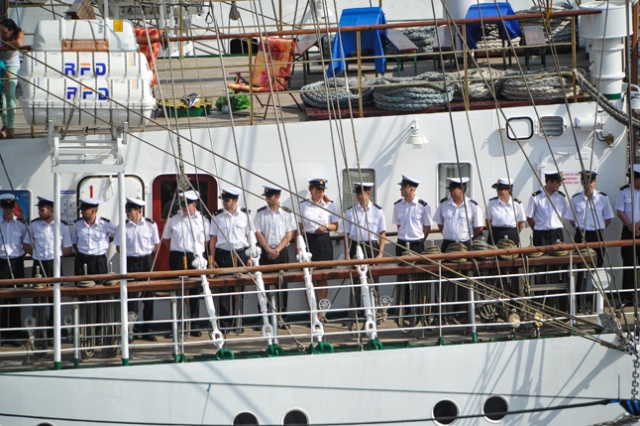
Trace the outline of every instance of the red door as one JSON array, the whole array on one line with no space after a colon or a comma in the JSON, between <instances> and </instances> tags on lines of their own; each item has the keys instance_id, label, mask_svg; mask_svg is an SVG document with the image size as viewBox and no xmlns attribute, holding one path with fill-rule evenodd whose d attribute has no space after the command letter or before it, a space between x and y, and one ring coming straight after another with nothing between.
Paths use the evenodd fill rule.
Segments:
<instances>
[{"instance_id":1,"label":"red door","mask_svg":"<svg viewBox=\"0 0 640 426\"><path fill-rule=\"evenodd\" d=\"M155 178L152 187L152 204L153 214L152 219L158 224L158 228L161 236L168 217L179 210L176 193L177 183L177 177L174 173L170 175L162 175ZM194 188L200 192L201 201L200 210L205 217L210 217L209 212L217 211L217 182L212 176L201 174L191 174L186 176ZM155 270L169 270L169 251L162 243Z\"/></svg>"}]
</instances>

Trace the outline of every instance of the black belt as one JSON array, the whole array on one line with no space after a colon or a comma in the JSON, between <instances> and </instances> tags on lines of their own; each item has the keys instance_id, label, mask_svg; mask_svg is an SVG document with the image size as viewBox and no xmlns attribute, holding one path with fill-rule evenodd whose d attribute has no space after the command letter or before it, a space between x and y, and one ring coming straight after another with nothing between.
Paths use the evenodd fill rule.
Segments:
<instances>
[{"instance_id":1,"label":"black belt","mask_svg":"<svg viewBox=\"0 0 640 426\"><path fill-rule=\"evenodd\" d=\"M183 254L186 255L192 255L193 253L189 251L183 251L175 250L171 250L170 253L177 253L181 255Z\"/></svg>"},{"instance_id":2,"label":"black belt","mask_svg":"<svg viewBox=\"0 0 640 426\"><path fill-rule=\"evenodd\" d=\"M105 254L97 255L89 255L79 252L78 253L77 257L83 257L88 259L92 259L104 257L106 256L106 252Z\"/></svg>"},{"instance_id":3,"label":"black belt","mask_svg":"<svg viewBox=\"0 0 640 426\"><path fill-rule=\"evenodd\" d=\"M245 247L243 248L231 250L228 250L216 248L216 252L231 253L233 252L242 253L240 252L244 253L250 247Z\"/></svg>"},{"instance_id":4,"label":"black belt","mask_svg":"<svg viewBox=\"0 0 640 426\"><path fill-rule=\"evenodd\" d=\"M132 256L127 256L128 260L129 258L134 259L142 259L147 258L152 256L152 254L146 254L148 255Z\"/></svg>"},{"instance_id":5,"label":"black belt","mask_svg":"<svg viewBox=\"0 0 640 426\"><path fill-rule=\"evenodd\" d=\"M424 239L409 240L405 240L401 239L398 238L397 242L400 244L401 243L406 243L413 244L420 243L424 241Z\"/></svg>"},{"instance_id":6,"label":"black belt","mask_svg":"<svg viewBox=\"0 0 640 426\"><path fill-rule=\"evenodd\" d=\"M554 228L556 229L544 230L535 230L534 228L534 232L545 234L554 233L552 232L562 231L562 228Z\"/></svg>"}]
</instances>

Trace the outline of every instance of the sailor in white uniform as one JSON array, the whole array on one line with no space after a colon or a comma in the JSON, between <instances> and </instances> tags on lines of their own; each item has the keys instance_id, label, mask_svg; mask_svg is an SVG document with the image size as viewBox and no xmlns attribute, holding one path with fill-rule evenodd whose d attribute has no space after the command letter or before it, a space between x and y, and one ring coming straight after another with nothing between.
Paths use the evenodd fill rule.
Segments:
<instances>
[{"instance_id":1,"label":"sailor in white uniform","mask_svg":"<svg viewBox=\"0 0 640 426\"><path fill-rule=\"evenodd\" d=\"M432 220L431 213L431 209L427 202L417 197L416 192L417 188L421 182L408 176L402 175L402 179L399 183L402 198L398 200L394 203L392 218L392 223L397 225L398 234L395 252L397 256L401 256L405 251L409 250L416 253L422 253L425 248L424 242L431 230Z\"/></svg>"},{"instance_id":2,"label":"sailor in white uniform","mask_svg":"<svg viewBox=\"0 0 640 426\"><path fill-rule=\"evenodd\" d=\"M210 221L201 214L196 206L200 197L198 191L189 190L179 194L180 211L170 217L165 225L162 236L163 243L170 249L169 258L169 265L171 270L178 270L193 269L194 249L202 259L206 259L206 244L210 231ZM191 318L199 318L199 311L200 299L195 297L189 300ZM196 328L196 324L192 322L191 335L199 338L202 334L200 330ZM189 295L200 295L199 288L189 289Z\"/></svg>"},{"instance_id":3,"label":"sailor in white uniform","mask_svg":"<svg viewBox=\"0 0 640 426\"><path fill-rule=\"evenodd\" d=\"M38 270L42 276L49 277L54 277L54 239L55 227L58 226L60 231L60 241L61 245L60 256L71 256L73 244L72 246L69 227L66 222L62 221L56 225L54 222L54 200L48 197L38 196L37 208L39 217L31 221L26 239L28 245L27 252L31 253L33 260L33 271L34 277ZM53 310L46 306L47 316L47 327L53 327ZM53 338L53 328L47 330L47 337ZM53 304L53 298L48 297L46 303ZM62 265L60 262L60 276L63 276Z\"/></svg>"},{"instance_id":4,"label":"sailor in white uniform","mask_svg":"<svg viewBox=\"0 0 640 426\"><path fill-rule=\"evenodd\" d=\"M478 203L465 195L469 178L465 177L455 178L446 178L449 182L449 197L442 199L434 215L433 221L437 223L443 238L441 250L444 254L451 243L457 242L465 244L470 250L471 246L471 240L481 235L484 224L484 215Z\"/></svg>"},{"instance_id":5,"label":"sailor in white uniform","mask_svg":"<svg viewBox=\"0 0 640 426\"><path fill-rule=\"evenodd\" d=\"M312 254L312 261L329 261L333 260L333 246L329 232L338 230L339 220L336 205L325 194L327 179L323 178L313 178L308 180L309 184L308 189L310 193L310 198L303 200L300 204L300 208L301 216L299 220L299 225L300 231L304 236L308 247L308 251ZM327 298L328 292L326 280L318 280L316 283L316 295L318 302ZM323 319L321 313L319 313L319 319Z\"/></svg>"},{"instance_id":6,"label":"sailor in white uniform","mask_svg":"<svg viewBox=\"0 0 640 426\"><path fill-rule=\"evenodd\" d=\"M106 254L108 250L110 242L115 236L117 228L109 219L102 217L97 217L97 212L100 201L93 198L81 198L79 208L82 217L74 222L71 233L71 240L77 253L75 261L74 270L74 275L81 275L85 274L85 264L87 274L107 274L108 270Z\"/></svg>"},{"instance_id":7,"label":"sailor in white uniform","mask_svg":"<svg viewBox=\"0 0 640 426\"><path fill-rule=\"evenodd\" d=\"M155 253L159 250L160 239L157 225L154 221L143 216L142 210L145 205L145 201L140 199L127 197L125 207L127 218L125 226L125 232L127 256L127 272L151 272ZM153 300L144 300L143 323L140 327L134 326L134 333L143 333L143 339L150 341L158 340L153 334L149 334L150 330L149 321L153 321L154 311L154 305ZM138 315L140 300L134 300L129 303L128 310ZM153 292L131 294L133 299L138 299L144 294L145 299L155 297ZM113 241L119 253L121 244L119 232L117 233Z\"/></svg>"},{"instance_id":8,"label":"sailor in white uniform","mask_svg":"<svg viewBox=\"0 0 640 426\"><path fill-rule=\"evenodd\" d=\"M256 238L261 248L260 265L270 265L288 263L290 262L289 252L287 248L297 231L297 226L294 215L290 209L280 204L281 188L271 185L264 185L263 195L267 204L259 209L257 211L254 222L255 232ZM277 292L278 298L278 312L286 312L287 308L288 294L286 291ZM286 283L285 288L281 290L287 290Z\"/></svg>"},{"instance_id":9,"label":"sailor in white uniform","mask_svg":"<svg viewBox=\"0 0 640 426\"><path fill-rule=\"evenodd\" d=\"M48 277L53 277L54 249L54 233L55 229L54 218L54 200L47 197L37 196L38 218L34 219L29 226L30 233L27 236L26 241L30 246L29 250L34 261L34 268L39 266L43 276ZM73 245L71 240L69 228L66 222L62 221L59 225L61 241L61 256L67 256L71 255ZM63 275L61 270L59 275Z\"/></svg>"},{"instance_id":10,"label":"sailor in white uniform","mask_svg":"<svg viewBox=\"0 0 640 426\"><path fill-rule=\"evenodd\" d=\"M545 178L545 188L536 192L531 195L530 199L525 211L527 217L527 221L533 232L533 244L536 246L555 244L557 242L564 242L563 230L564 226L562 218L567 207L567 202L565 194L559 190L563 180L562 171L552 170L544 172Z\"/></svg>"},{"instance_id":11,"label":"sailor in white uniform","mask_svg":"<svg viewBox=\"0 0 640 426\"><path fill-rule=\"evenodd\" d=\"M497 241L504 238L505 236L519 246L520 240L519 235L525 225L526 219L524 208L519 200L512 197L513 182L508 178L500 178L492 186L497 192L497 197L491 198L487 204L487 218L486 223L488 230L488 240L489 244L493 244Z\"/></svg>"},{"instance_id":12,"label":"sailor in white uniform","mask_svg":"<svg viewBox=\"0 0 640 426\"><path fill-rule=\"evenodd\" d=\"M356 196L357 203L345 211L344 230L347 238L345 240L345 250L351 259L355 258L357 246L361 247L365 258L383 258L386 233L386 223L383 209L378 205L370 201L370 196L371 190L374 184L369 182L358 182L354 184L354 192Z\"/></svg>"},{"instance_id":13,"label":"sailor in white uniform","mask_svg":"<svg viewBox=\"0 0 640 426\"><path fill-rule=\"evenodd\" d=\"M15 195L11 193L2 193L0 197L0 206L2 210L2 216L0 220L0 279L25 278L24 261L24 256L28 247L26 242L27 234L27 226L22 219L17 217L14 213L17 201ZM21 344L14 339L20 339L26 337L25 333L20 331L2 331L3 328L22 328L20 307L3 308L0 311L0 337L4 342L17 346ZM2 305L9 305L20 304L20 299L3 299Z\"/></svg>"},{"instance_id":14,"label":"sailor in white uniform","mask_svg":"<svg viewBox=\"0 0 640 426\"><path fill-rule=\"evenodd\" d=\"M575 229L575 234L574 239L575 243L604 241L603 233L606 227L608 227L614 215L608 196L606 194L595 189L596 181L598 174L594 171L580 171L583 190L571 197L571 206L567 208L564 217ZM602 248L594 248L597 254L597 267L602 267L604 252Z\"/></svg>"},{"instance_id":15,"label":"sailor in white uniform","mask_svg":"<svg viewBox=\"0 0 640 426\"><path fill-rule=\"evenodd\" d=\"M633 179L631 183L621 187L615 205L616 214L621 221L623 226L621 234L621 240L632 240L635 233L636 238L640 238L640 164L634 164L629 174L633 173ZM640 249L633 245L621 247L621 254L623 266L630 267L640 264ZM623 272L623 281L622 285L624 290L633 290L636 274L633 269L625 269ZM626 292L622 297L624 303L628 305L632 302L633 296L630 292ZM634 250L638 258L634 259Z\"/></svg>"},{"instance_id":16,"label":"sailor in white uniform","mask_svg":"<svg viewBox=\"0 0 640 426\"><path fill-rule=\"evenodd\" d=\"M222 189L220 197L223 202L223 208L216 211L211 219L209 249L214 261L214 267L225 268L247 265L251 265L251 259L247 256L246 251L249 247L249 239L251 218L248 209L238 207L238 201L240 190L233 187L227 187ZM234 296L220 296L220 312L222 328L228 329L235 322L240 323L228 317L234 314L242 314L242 303L240 298L234 305ZM238 289L232 287L220 287L220 293L232 293Z\"/></svg>"}]
</instances>

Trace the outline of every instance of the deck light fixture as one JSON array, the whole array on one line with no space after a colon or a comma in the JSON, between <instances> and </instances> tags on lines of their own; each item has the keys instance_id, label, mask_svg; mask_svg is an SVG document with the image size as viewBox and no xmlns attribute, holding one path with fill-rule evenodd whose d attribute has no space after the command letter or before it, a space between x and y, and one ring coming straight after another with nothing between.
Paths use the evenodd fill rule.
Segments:
<instances>
[{"instance_id":1,"label":"deck light fixture","mask_svg":"<svg viewBox=\"0 0 640 426\"><path fill-rule=\"evenodd\" d=\"M407 138L405 143L413 146L414 148L419 149L424 144L428 143L427 139L421 131L419 127L416 119L414 119L412 124L410 128L410 132Z\"/></svg>"}]
</instances>

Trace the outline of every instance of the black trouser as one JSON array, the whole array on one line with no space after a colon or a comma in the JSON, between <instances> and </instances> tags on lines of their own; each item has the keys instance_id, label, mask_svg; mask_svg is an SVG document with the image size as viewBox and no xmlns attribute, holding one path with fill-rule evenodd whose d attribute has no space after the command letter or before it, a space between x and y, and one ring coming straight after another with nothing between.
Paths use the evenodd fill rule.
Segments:
<instances>
[{"instance_id":1,"label":"black trouser","mask_svg":"<svg viewBox=\"0 0 640 426\"><path fill-rule=\"evenodd\" d=\"M409 241L398 239L395 251L396 256L402 256L405 251L407 251L407 244L410 251L420 254L425 250L424 239L420 240Z\"/></svg>"},{"instance_id":2,"label":"black trouser","mask_svg":"<svg viewBox=\"0 0 640 426\"><path fill-rule=\"evenodd\" d=\"M329 261L333 260L333 245L329 234L330 233L326 232L321 234L310 233L306 233L306 236L308 244L308 249L312 256L311 260L315 262L320 261Z\"/></svg>"},{"instance_id":3,"label":"black trouser","mask_svg":"<svg viewBox=\"0 0 640 426\"><path fill-rule=\"evenodd\" d=\"M84 266L86 263L87 267L87 275L104 274L108 273L108 270L106 254L100 255L86 255L82 253L78 252L75 259L74 268L74 275L85 275Z\"/></svg>"},{"instance_id":4,"label":"black trouser","mask_svg":"<svg viewBox=\"0 0 640 426\"><path fill-rule=\"evenodd\" d=\"M192 263L195 256L190 252L170 251L169 256L169 266L171 270L179 271L180 270L185 270L184 259L186 256L186 270L193 269ZM200 299L195 297L189 299L190 315L191 319L199 318L199 311ZM201 294L199 287L197 288L188 289L187 294L193 296ZM191 327L192 330L196 328L196 324L192 322Z\"/></svg>"},{"instance_id":5,"label":"black trouser","mask_svg":"<svg viewBox=\"0 0 640 426\"><path fill-rule=\"evenodd\" d=\"M147 272L151 271L153 260L153 256L150 254L143 256L127 256L127 270L129 273L138 272ZM143 323L138 330L141 332L150 332L150 324L147 322L153 320L154 312L154 304L153 300L145 300L143 304ZM135 300L128 303L128 308L129 312L134 312L138 315L140 304L140 300ZM131 295L132 298L137 299L141 297L149 298L155 297L153 292L139 292ZM134 326L134 331L137 332L138 328Z\"/></svg>"},{"instance_id":6,"label":"black trouser","mask_svg":"<svg viewBox=\"0 0 640 426\"><path fill-rule=\"evenodd\" d=\"M217 248L215 252L215 261L219 268L225 268L242 266L247 264L248 258L245 253L246 248L240 249L234 252ZM219 288L220 293L229 293L227 296L220 296L219 301L220 313L220 317L228 317L234 314L234 309L238 304L238 308L242 308L241 299L244 295L240 294L235 296L230 293L236 292L241 292L242 289L237 289L234 287L224 286ZM228 328L232 326L235 319L225 318L220 321L221 326L224 328Z\"/></svg>"},{"instance_id":7,"label":"black trouser","mask_svg":"<svg viewBox=\"0 0 640 426\"><path fill-rule=\"evenodd\" d=\"M380 251L379 242L375 241L359 242L351 240L349 252L350 259L355 259L356 251L359 245L362 249L364 258L374 258L378 255ZM353 298L351 301L351 307L362 307L361 287L357 286L358 287L354 287L354 291L349 295ZM373 278L372 283L378 283L377 278Z\"/></svg>"},{"instance_id":8,"label":"black trouser","mask_svg":"<svg viewBox=\"0 0 640 426\"><path fill-rule=\"evenodd\" d=\"M54 260L38 260L34 259L33 264L33 272L34 276L38 268L35 267L40 267L40 273L45 277L54 277ZM53 327L53 307L48 308L47 322L47 326ZM53 335L53 329L51 328L47 330L47 336L51 338ZM45 299L49 305L53 304L53 297L49 297ZM61 267L60 275L62 276L62 263Z\"/></svg>"},{"instance_id":9,"label":"black trouser","mask_svg":"<svg viewBox=\"0 0 640 426\"><path fill-rule=\"evenodd\" d=\"M277 258L273 259L269 259L266 251L262 249L260 260L260 265L272 265L289 263L290 261L289 253L286 246L280 252ZM284 291L279 291L277 294L278 306L274 307L278 312L285 313L287 312L288 302L288 284L284 283L284 288L278 288L278 286L272 285L268 286L267 290L275 290L273 289L286 290ZM260 308L258 305L258 312L260 312ZM286 314L282 316L286 318Z\"/></svg>"},{"instance_id":10,"label":"black trouser","mask_svg":"<svg viewBox=\"0 0 640 426\"><path fill-rule=\"evenodd\" d=\"M583 231L579 229L576 229L574 239L576 243L589 242L595 242L604 241L602 234L603 230L591 231ZM604 262L604 248L591 247L596 252L597 258L596 267L601 268ZM583 234L584 233L585 238L583 241ZM589 258L585 259L589 262Z\"/></svg>"},{"instance_id":11,"label":"black trouser","mask_svg":"<svg viewBox=\"0 0 640 426\"><path fill-rule=\"evenodd\" d=\"M634 265L640 264L640 247L635 246L636 252L636 258L634 261L634 245L621 247L621 255L623 263L623 266L632 268L623 270L623 279L622 288L625 290L634 290L634 283L636 278ZM621 240L633 240L633 233L624 225L621 235ZM633 296L631 293L625 293L622 298L628 301L632 300Z\"/></svg>"},{"instance_id":12,"label":"black trouser","mask_svg":"<svg viewBox=\"0 0 640 426\"><path fill-rule=\"evenodd\" d=\"M24 263L24 258L22 257L6 258L0 259L0 279L25 278ZM18 328L22 327L21 315L21 311L19 306L0 308L0 330L4 328ZM26 332L17 330L2 332L2 339L17 339L26 337ZM20 299L4 299L0 301L0 305L4 305L11 306L20 304ZM2 289L9 289L7 286Z\"/></svg>"},{"instance_id":13,"label":"black trouser","mask_svg":"<svg viewBox=\"0 0 640 426\"><path fill-rule=\"evenodd\" d=\"M396 256L402 256L408 249L413 252L418 254L422 253L425 249L425 244L423 239L419 240L409 241L401 239L397 239L397 244L395 248L395 252ZM399 295L396 303L400 304L409 305L410 303L410 297L409 286L405 286L405 292L401 290L402 285L397 285L396 290L398 295L405 294L401 301ZM397 279L400 281L405 281L407 276L400 275Z\"/></svg>"},{"instance_id":14,"label":"black trouser","mask_svg":"<svg viewBox=\"0 0 640 426\"><path fill-rule=\"evenodd\" d=\"M558 243L558 241L563 244L564 240L563 229L558 227L557 229L547 230L533 230L533 245L536 246L552 245Z\"/></svg>"},{"instance_id":15,"label":"black trouser","mask_svg":"<svg viewBox=\"0 0 640 426\"><path fill-rule=\"evenodd\" d=\"M488 236L487 242L490 244L495 245L497 241L504 239L505 235L509 240L512 240L518 247L520 242L519 233L516 227L496 227L492 226L489 231Z\"/></svg>"}]
</instances>

